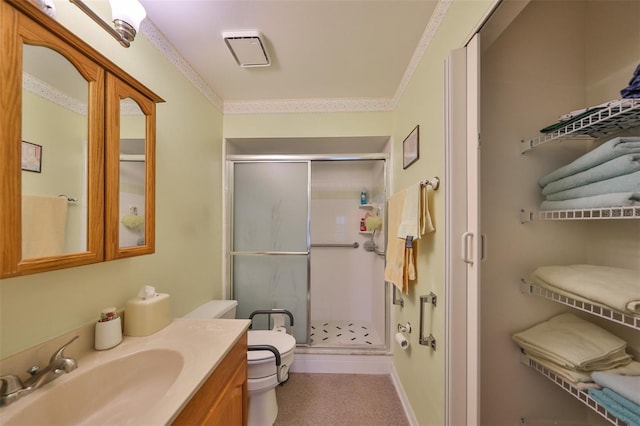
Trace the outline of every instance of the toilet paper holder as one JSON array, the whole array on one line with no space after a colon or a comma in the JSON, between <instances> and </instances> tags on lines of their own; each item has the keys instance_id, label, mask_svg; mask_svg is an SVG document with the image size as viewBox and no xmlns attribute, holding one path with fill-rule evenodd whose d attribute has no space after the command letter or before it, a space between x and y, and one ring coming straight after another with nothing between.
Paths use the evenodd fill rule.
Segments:
<instances>
[{"instance_id":1,"label":"toilet paper holder","mask_svg":"<svg viewBox=\"0 0 640 426\"><path fill-rule=\"evenodd\" d=\"M411 326L410 322L405 323L407 324L402 324L398 323L397 326L397 331L403 333L411 333Z\"/></svg>"}]
</instances>

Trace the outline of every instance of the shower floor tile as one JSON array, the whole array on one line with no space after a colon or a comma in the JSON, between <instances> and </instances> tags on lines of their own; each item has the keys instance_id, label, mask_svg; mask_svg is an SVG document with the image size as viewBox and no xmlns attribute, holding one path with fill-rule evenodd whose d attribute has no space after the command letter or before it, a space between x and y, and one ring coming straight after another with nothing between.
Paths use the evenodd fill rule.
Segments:
<instances>
[{"instance_id":1,"label":"shower floor tile","mask_svg":"<svg viewBox=\"0 0 640 426\"><path fill-rule=\"evenodd\" d=\"M385 342L380 338L375 330L369 322L343 320L345 321L327 320L311 320L311 346L346 346L350 345L367 346L381 345Z\"/></svg>"}]
</instances>

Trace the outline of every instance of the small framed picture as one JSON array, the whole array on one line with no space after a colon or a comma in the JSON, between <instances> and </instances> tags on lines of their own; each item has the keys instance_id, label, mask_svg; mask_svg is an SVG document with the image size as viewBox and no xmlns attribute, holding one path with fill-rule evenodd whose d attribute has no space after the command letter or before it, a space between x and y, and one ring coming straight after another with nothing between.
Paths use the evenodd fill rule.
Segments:
<instances>
[{"instance_id":1,"label":"small framed picture","mask_svg":"<svg viewBox=\"0 0 640 426\"><path fill-rule=\"evenodd\" d=\"M22 170L40 173L41 172L42 158L42 146L28 142L22 140L22 145L21 166Z\"/></svg>"},{"instance_id":2,"label":"small framed picture","mask_svg":"<svg viewBox=\"0 0 640 426\"><path fill-rule=\"evenodd\" d=\"M418 160L419 156L419 125L416 126L403 142L403 169L407 168L416 161Z\"/></svg>"}]
</instances>

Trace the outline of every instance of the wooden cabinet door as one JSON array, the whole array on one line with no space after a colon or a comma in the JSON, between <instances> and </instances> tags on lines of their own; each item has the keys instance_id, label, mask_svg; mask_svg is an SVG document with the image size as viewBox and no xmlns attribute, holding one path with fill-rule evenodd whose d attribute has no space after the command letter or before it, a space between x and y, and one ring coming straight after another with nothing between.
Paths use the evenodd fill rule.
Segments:
<instances>
[{"instance_id":1,"label":"wooden cabinet door","mask_svg":"<svg viewBox=\"0 0 640 426\"><path fill-rule=\"evenodd\" d=\"M178 416L173 424L180 425L243 426L247 425L248 415L247 362L247 336L246 332L235 345Z\"/></svg>"}]
</instances>

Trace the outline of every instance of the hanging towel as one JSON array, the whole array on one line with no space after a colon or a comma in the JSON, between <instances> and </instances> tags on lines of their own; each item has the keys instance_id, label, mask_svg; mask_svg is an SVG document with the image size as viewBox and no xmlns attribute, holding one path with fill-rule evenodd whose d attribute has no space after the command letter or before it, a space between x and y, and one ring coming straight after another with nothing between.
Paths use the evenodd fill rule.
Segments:
<instances>
[{"instance_id":1,"label":"hanging towel","mask_svg":"<svg viewBox=\"0 0 640 426\"><path fill-rule=\"evenodd\" d=\"M68 201L66 197L52 197L29 195L23 195L22 200L22 259L43 257L65 253L65 241Z\"/></svg>"},{"instance_id":2,"label":"hanging towel","mask_svg":"<svg viewBox=\"0 0 640 426\"><path fill-rule=\"evenodd\" d=\"M405 240L396 237L397 231L400 224L406 193L406 189L393 195L389 198L387 210L388 238L386 252L386 263L384 277L386 281L391 283L404 293L408 291L404 286L404 274L405 266L404 262Z\"/></svg>"},{"instance_id":3,"label":"hanging towel","mask_svg":"<svg viewBox=\"0 0 640 426\"><path fill-rule=\"evenodd\" d=\"M408 236L412 236L414 241L420 239L425 233L429 233L434 231L428 204L427 191L426 185L420 183L409 186L406 190L406 194L403 206L401 220L396 234L398 238L404 239Z\"/></svg>"}]
</instances>

